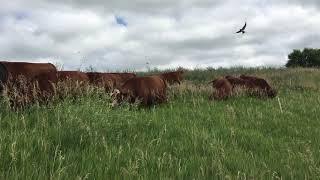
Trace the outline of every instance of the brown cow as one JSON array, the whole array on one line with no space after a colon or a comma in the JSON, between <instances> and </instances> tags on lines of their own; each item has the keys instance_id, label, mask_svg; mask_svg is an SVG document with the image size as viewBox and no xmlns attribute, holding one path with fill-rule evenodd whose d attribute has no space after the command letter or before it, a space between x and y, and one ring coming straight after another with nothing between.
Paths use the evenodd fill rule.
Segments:
<instances>
[{"instance_id":1,"label":"brown cow","mask_svg":"<svg viewBox=\"0 0 320 180\"><path fill-rule=\"evenodd\" d=\"M265 79L260 78L252 76L242 75L241 74L240 78L247 81L247 88L254 91L258 91L259 95L266 95L268 97L272 98L276 96L277 94L276 90L275 90L269 85Z\"/></svg>"},{"instance_id":2,"label":"brown cow","mask_svg":"<svg viewBox=\"0 0 320 180\"><path fill-rule=\"evenodd\" d=\"M169 83L171 85L176 83L180 84L183 79L183 77L184 71L182 70L177 70L179 71L172 72L168 72L160 74L159 76Z\"/></svg>"},{"instance_id":3,"label":"brown cow","mask_svg":"<svg viewBox=\"0 0 320 180\"><path fill-rule=\"evenodd\" d=\"M137 76L133 73L105 73L93 72L89 72L87 73L90 83L92 84L104 87L107 91L109 91L115 88L120 88L122 84L124 84L127 80Z\"/></svg>"},{"instance_id":4,"label":"brown cow","mask_svg":"<svg viewBox=\"0 0 320 180\"><path fill-rule=\"evenodd\" d=\"M16 99L19 101L16 97L15 93L18 93L21 98L27 99L26 102L32 102L32 98L37 98L46 99L51 96L55 93L53 83L57 83L57 72L56 68L53 64L49 63L36 63L18 62L14 62L0 61L0 76L1 86L7 86L7 92L10 97L12 95L12 99ZM34 91L35 87L38 87L36 92ZM12 92L16 90L18 92Z\"/></svg>"},{"instance_id":5,"label":"brown cow","mask_svg":"<svg viewBox=\"0 0 320 180\"><path fill-rule=\"evenodd\" d=\"M87 74L83 72L77 71L58 71L58 80L61 81L69 80L73 81L82 82L89 82L89 78Z\"/></svg>"},{"instance_id":6,"label":"brown cow","mask_svg":"<svg viewBox=\"0 0 320 180\"><path fill-rule=\"evenodd\" d=\"M8 79L9 76L13 78L15 78L19 76L20 75L31 78L42 73L52 72L56 73L57 72L56 68L53 64L49 63L36 63L20 62L16 62L0 61L0 71L1 75L0 75L2 82L4 82L5 83Z\"/></svg>"},{"instance_id":7,"label":"brown cow","mask_svg":"<svg viewBox=\"0 0 320 180\"><path fill-rule=\"evenodd\" d=\"M164 80L158 76L147 76L145 77L135 77L128 80L123 84L116 95L116 99L117 103L118 103L124 100L128 100L129 103L133 103L137 100L141 101L142 105L146 106L150 106L151 105L165 102L167 99L166 94L166 90L167 86Z\"/></svg>"},{"instance_id":8,"label":"brown cow","mask_svg":"<svg viewBox=\"0 0 320 180\"><path fill-rule=\"evenodd\" d=\"M18 62L14 62L0 61L0 76L2 84L6 84L9 80L14 81L15 81L20 77L22 76L31 81L34 82L39 80L42 81L43 86L42 90L46 90L51 88L51 83L56 83L57 81L57 75L56 77L57 72L56 68L53 64L49 63L36 63ZM48 83L43 83L46 82Z\"/></svg>"},{"instance_id":9,"label":"brown cow","mask_svg":"<svg viewBox=\"0 0 320 180\"><path fill-rule=\"evenodd\" d=\"M210 99L223 100L224 100L231 96L232 92L232 86L230 82L225 78L219 78L215 80L214 80L208 83L212 83L212 85L215 90L215 91L210 97Z\"/></svg>"}]
</instances>

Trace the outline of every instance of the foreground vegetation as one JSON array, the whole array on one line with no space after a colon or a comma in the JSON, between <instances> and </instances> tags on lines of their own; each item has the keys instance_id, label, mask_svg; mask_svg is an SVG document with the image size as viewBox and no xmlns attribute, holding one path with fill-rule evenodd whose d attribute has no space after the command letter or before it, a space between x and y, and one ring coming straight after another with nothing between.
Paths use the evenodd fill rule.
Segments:
<instances>
[{"instance_id":1,"label":"foreground vegetation","mask_svg":"<svg viewBox=\"0 0 320 180\"><path fill-rule=\"evenodd\" d=\"M84 93L77 98L69 96L62 100L56 100L47 106L35 106L16 112L10 110L4 100L1 104L0 114L0 179L107 179L140 178L149 179L168 178L189 179L216 178L291 179L318 179L320 175L320 70L312 69L238 69L198 70L187 72L185 82L179 86L171 87L169 93L169 103L147 109L126 105L119 107L111 107L111 101L108 95L99 91ZM245 96L233 97L225 101L208 101L208 97L212 90L207 82L213 78L222 75L236 75L241 73L254 74L267 79L275 86L279 93L278 98L270 99L259 99Z\"/></svg>"}]
</instances>

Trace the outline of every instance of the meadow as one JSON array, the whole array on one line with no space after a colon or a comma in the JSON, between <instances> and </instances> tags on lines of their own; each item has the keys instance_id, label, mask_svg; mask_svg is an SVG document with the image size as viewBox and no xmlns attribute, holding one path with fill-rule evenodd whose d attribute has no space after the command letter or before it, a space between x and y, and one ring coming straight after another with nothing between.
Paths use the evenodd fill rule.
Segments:
<instances>
[{"instance_id":1,"label":"meadow","mask_svg":"<svg viewBox=\"0 0 320 180\"><path fill-rule=\"evenodd\" d=\"M233 68L231 69L212 69L187 71L183 84L170 87L168 103L148 108L142 108L135 105L124 104L119 107L112 107L110 96L102 91L86 89L76 96L66 94L63 99L56 99L47 105L34 105L23 110L14 111L9 108L3 97L0 104L0 179L320 179L320 69L277 69L267 68L257 69ZM241 95L222 101L209 101L208 97L213 90L207 82L214 78L224 75L238 75L240 74L256 75L267 79L278 91L278 97L271 99L263 99ZM158 73L155 71L141 74Z\"/></svg>"}]
</instances>

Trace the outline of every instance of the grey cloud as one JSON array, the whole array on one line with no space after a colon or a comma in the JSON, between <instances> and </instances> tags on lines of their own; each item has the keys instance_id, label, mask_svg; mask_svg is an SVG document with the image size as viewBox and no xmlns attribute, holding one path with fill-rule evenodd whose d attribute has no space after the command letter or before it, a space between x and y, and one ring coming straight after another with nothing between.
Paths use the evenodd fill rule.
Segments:
<instances>
[{"instance_id":1,"label":"grey cloud","mask_svg":"<svg viewBox=\"0 0 320 180\"><path fill-rule=\"evenodd\" d=\"M123 12L121 13L131 12L143 14L169 14L171 15L177 11L182 11L187 8L196 7L207 7L216 5L216 6L223 2L222 0L214 0L216 1L204 0L200 1L196 0L181 0L177 1L165 0L156 0L152 1L146 0L137 0L128 2L127 0L110 0L106 1L102 0L91 0L93 1L81 0L76 1L70 0L57 0L53 2L51 1L46 1L49 3L60 4L67 5L84 9L91 9L95 10L99 12L108 13L112 13Z\"/></svg>"},{"instance_id":2,"label":"grey cloud","mask_svg":"<svg viewBox=\"0 0 320 180\"><path fill-rule=\"evenodd\" d=\"M318 7L319 9L320 5L320 1L316 0L284 0L280 2L287 4L291 4L294 3L299 5L301 6L310 7L314 7L312 8Z\"/></svg>"},{"instance_id":3,"label":"grey cloud","mask_svg":"<svg viewBox=\"0 0 320 180\"><path fill-rule=\"evenodd\" d=\"M64 69L85 69L91 66L98 70L141 70L147 67L146 62L150 62L149 66L163 68L181 66L191 67L220 66L228 67L233 66L283 65L286 60L286 56L293 48L314 47L319 47L320 13L315 9L319 7L320 2L314 0L300 1L280 1L270 0L254 1L249 0L239 1L186 0L174 1L166 0L160 1L138 0L134 1L120 0L112 0L108 1L96 0L91 1L81 0L77 1L67 0L48 1L32 0L27 2L22 0L13 0L0 7L0 31L2 35L0 39L0 57L7 59L31 60L48 59L63 65ZM114 15L123 16L130 25L127 28L115 25ZM248 23L248 34L242 35L233 33L242 25L245 19ZM28 16L21 18L14 17L17 12L26 12Z\"/></svg>"}]
</instances>

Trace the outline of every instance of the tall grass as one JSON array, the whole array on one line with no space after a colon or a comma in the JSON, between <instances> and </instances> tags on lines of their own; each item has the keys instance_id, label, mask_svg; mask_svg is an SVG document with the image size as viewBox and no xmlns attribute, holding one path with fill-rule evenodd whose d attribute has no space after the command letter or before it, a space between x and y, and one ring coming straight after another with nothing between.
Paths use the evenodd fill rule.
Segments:
<instances>
[{"instance_id":1,"label":"tall grass","mask_svg":"<svg viewBox=\"0 0 320 180\"><path fill-rule=\"evenodd\" d=\"M140 108L135 106L125 105L118 107L112 107L109 95L101 91L93 91L75 96L68 95L45 106L34 105L26 109L16 112L10 110L2 100L0 106L0 179L139 179L193 179L209 179L213 178L230 179L318 179L320 175L320 144L319 140L320 128L320 71L315 69L233 69L229 70L202 70L190 71L186 73L186 80L182 85L170 87L169 92L169 102L152 108ZM212 91L211 87L205 83L213 78L228 74L244 74L258 75L267 79L279 90L279 97L272 99L260 99L244 96L233 97L225 101L209 101L208 97Z\"/></svg>"}]
</instances>

